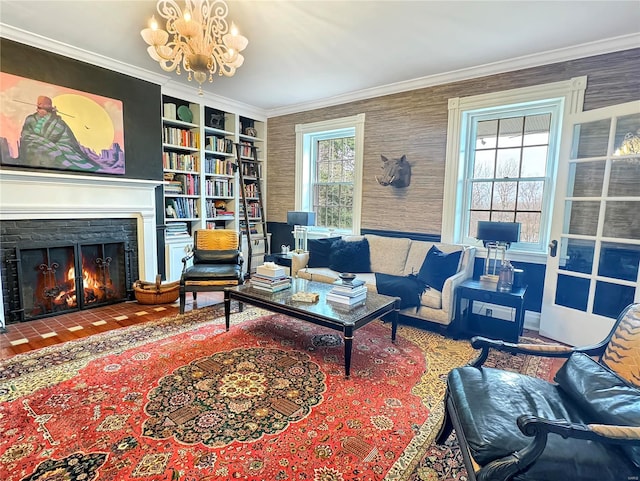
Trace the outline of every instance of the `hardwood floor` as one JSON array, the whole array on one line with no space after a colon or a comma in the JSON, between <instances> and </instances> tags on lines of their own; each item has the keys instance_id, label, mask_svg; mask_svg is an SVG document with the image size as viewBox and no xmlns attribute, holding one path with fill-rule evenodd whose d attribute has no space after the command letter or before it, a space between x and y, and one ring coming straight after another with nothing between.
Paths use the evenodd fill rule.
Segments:
<instances>
[{"instance_id":1,"label":"hardwood floor","mask_svg":"<svg viewBox=\"0 0 640 481\"><path fill-rule=\"evenodd\" d=\"M7 325L7 332L0 335L0 359L7 359L15 355L48 346L89 336L94 334L154 320L179 313L179 303L156 305L144 305L131 301L32 321ZM223 302L223 292L198 293L198 299L194 305L191 295L187 295L187 303L185 312L198 308L216 304Z\"/></svg>"}]
</instances>

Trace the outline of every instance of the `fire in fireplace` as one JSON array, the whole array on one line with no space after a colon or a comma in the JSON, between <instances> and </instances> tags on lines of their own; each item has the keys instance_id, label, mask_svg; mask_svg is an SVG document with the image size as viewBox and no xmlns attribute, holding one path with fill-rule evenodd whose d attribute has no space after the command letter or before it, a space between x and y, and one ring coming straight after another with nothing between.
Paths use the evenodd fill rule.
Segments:
<instances>
[{"instance_id":1,"label":"fire in fireplace","mask_svg":"<svg viewBox=\"0 0 640 481\"><path fill-rule=\"evenodd\" d=\"M127 294L126 284L129 277L126 242L106 242L99 243L47 246L16 249L18 265L18 282L22 307L22 320L29 320L126 300Z\"/></svg>"}]
</instances>

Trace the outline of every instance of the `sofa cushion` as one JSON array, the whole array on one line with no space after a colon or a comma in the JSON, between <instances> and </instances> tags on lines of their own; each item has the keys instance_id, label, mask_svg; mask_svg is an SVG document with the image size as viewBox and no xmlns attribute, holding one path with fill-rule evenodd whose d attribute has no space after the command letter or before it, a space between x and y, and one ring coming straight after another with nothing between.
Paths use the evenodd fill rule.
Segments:
<instances>
[{"instance_id":1,"label":"sofa cushion","mask_svg":"<svg viewBox=\"0 0 640 481\"><path fill-rule=\"evenodd\" d=\"M515 422L520 415L529 414L549 419L564 419L578 423L588 423L591 418L575 404L567 401L567 396L558 386L541 379L493 368L462 367L454 369L448 374L448 389L451 401L458 416L473 459L482 466L522 449L531 443L534 438L523 435ZM514 481L557 479L557 474L561 471L565 480L620 481L638 470L621 450L609 445L576 439L563 439L560 435L550 434L545 448L540 457L530 468L514 477Z\"/></svg>"},{"instance_id":2,"label":"sofa cushion","mask_svg":"<svg viewBox=\"0 0 640 481\"><path fill-rule=\"evenodd\" d=\"M567 393L576 404L593 416L593 422L597 423L630 426L640 426L640 389L633 386L609 369L583 353L574 353L563 365L556 374L555 380L563 391ZM640 468L640 447L622 446L631 460Z\"/></svg>"},{"instance_id":3,"label":"sofa cushion","mask_svg":"<svg viewBox=\"0 0 640 481\"><path fill-rule=\"evenodd\" d=\"M332 237L328 238L309 239L307 243L307 247L309 254L308 267L329 267L330 263L330 257L333 243L341 238L338 237Z\"/></svg>"},{"instance_id":4,"label":"sofa cushion","mask_svg":"<svg viewBox=\"0 0 640 481\"><path fill-rule=\"evenodd\" d=\"M371 266L371 272L376 272L400 276L404 276L404 269L408 252L412 241L407 238L398 238L368 234L365 237L369 243Z\"/></svg>"},{"instance_id":5,"label":"sofa cushion","mask_svg":"<svg viewBox=\"0 0 640 481\"><path fill-rule=\"evenodd\" d=\"M437 290L441 291L446 280L457 272L460 263L461 251L457 251L450 253L444 253L434 245L431 247L426 256L418 274L418 279L428 286Z\"/></svg>"},{"instance_id":6,"label":"sofa cushion","mask_svg":"<svg viewBox=\"0 0 640 481\"><path fill-rule=\"evenodd\" d=\"M434 288L428 288L424 289L420 297L420 303L421 305L435 309L442 309L442 293Z\"/></svg>"},{"instance_id":7,"label":"sofa cushion","mask_svg":"<svg viewBox=\"0 0 640 481\"><path fill-rule=\"evenodd\" d=\"M369 246L367 239L359 241L348 241L340 239L332 244L329 268L338 272L352 272L356 273L371 272L371 268Z\"/></svg>"}]
</instances>

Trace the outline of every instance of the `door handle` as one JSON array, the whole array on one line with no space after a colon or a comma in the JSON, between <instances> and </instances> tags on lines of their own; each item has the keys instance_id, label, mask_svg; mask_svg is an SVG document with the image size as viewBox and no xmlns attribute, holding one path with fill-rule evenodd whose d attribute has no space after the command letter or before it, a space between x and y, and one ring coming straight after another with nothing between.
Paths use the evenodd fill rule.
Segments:
<instances>
[{"instance_id":1,"label":"door handle","mask_svg":"<svg viewBox=\"0 0 640 481\"><path fill-rule=\"evenodd\" d=\"M549 252L551 257L556 257L557 253L557 249L558 243L555 239L551 241L548 246L549 248Z\"/></svg>"}]
</instances>

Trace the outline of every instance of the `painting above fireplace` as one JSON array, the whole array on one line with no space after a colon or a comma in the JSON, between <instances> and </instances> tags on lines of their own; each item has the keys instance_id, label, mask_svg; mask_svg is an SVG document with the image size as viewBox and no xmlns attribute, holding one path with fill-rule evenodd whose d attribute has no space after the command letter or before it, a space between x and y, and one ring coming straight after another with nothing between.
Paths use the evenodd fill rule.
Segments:
<instances>
[{"instance_id":1,"label":"painting above fireplace","mask_svg":"<svg viewBox=\"0 0 640 481\"><path fill-rule=\"evenodd\" d=\"M3 114L0 118L0 164L20 167L78 171L89 173L125 174L125 164L123 114L123 103L118 100L0 72L0 109Z\"/></svg>"}]
</instances>

